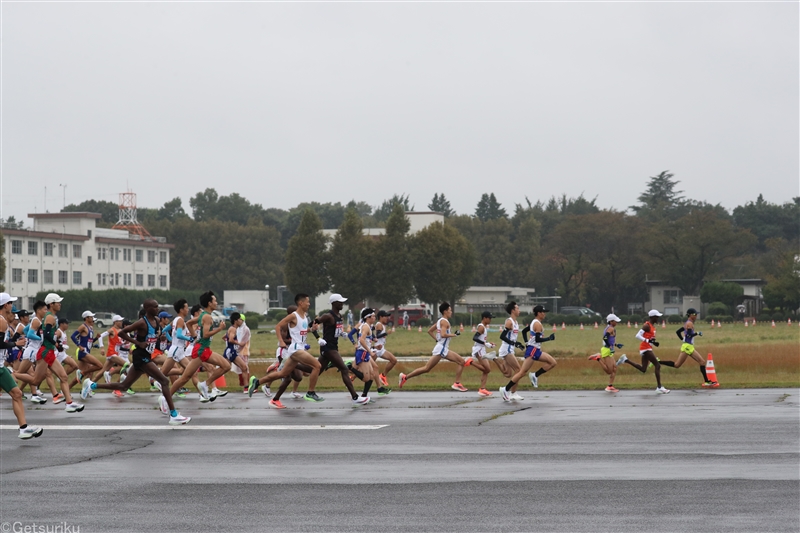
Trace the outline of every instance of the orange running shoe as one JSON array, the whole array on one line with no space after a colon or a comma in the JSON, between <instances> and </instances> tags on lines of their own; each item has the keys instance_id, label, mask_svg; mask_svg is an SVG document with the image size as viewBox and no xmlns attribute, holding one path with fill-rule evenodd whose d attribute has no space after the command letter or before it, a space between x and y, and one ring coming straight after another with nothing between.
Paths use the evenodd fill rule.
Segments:
<instances>
[{"instance_id":1,"label":"orange running shoe","mask_svg":"<svg viewBox=\"0 0 800 533\"><path fill-rule=\"evenodd\" d=\"M283 409L287 408L280 402L280 400L273 399L269 401L269 404L273 407L277 409Z\"/></svg>"},{"instance_id":2,"label":"orange running shoe","mask_svg":"<svg viewBox=\"0 0 800 533\"><path fill-rule=\"evenodd\" d=\"M465 363L464 366L466 367L470 366L472 362L472 358L470 357L465 359Z\"/></svg>"},{"instance_id":3,"label":"orange running shoe","mask_svg":"<svg viewBox=\"0 0 800 533\"><path fill-rule=\"evenodd\" d=\"M122 392L118 390L114 390L112 393L115 397L120 398L124 397L123 393Z\"/></svg>"},{"instance_id":4,"label":"orange running shoe","mask_svg":"<svg viewBox=\"0 0 800 533\"><path fill-rule=\"evenodd\" d=\"M599 361L601 358L600 354L594 354L590 356L589 355L588 360L595 361Z\"/></svg>"},{"instance_id":5,"label":"orange running shoe","mask_svg":"<svg viewBox=\"0 0 800 533\"><path fill-rule=\"evenodd\" d=\"M607 392L614 393L619 392L619 389L615 388L613 385L609 385L609 386L605 388L606 393Z\"/></svg>"},{"instance_id":6,"label":"orange running shoe","mask_svg":"<svg viewBox=\"0 0 800 533\"><path fill-rule=\"evenodd\" d=\"M451 389L456 390L462 392L466 392L469 390L460 383L454 383L451 387Z\"/></svg>"},{"instance_id":7,"label":"orange running shoe","mask_svg":"<svg viewBox=\"0 0 800 533\"><path fill-rule=\"evenodd\" d=\"M57 404L61 403L65 401L65 398L63 394L61 393L57 393L53 398L53 404Z\"/></svg>"},{"instance_id":8,"label":"orange running shoe","mask_svg":"<svg viewBox=\"0 0 800 533\"><path fill-rule=\"evenodd\" d=\"M380 375L379 373L379 378L382 383L384 386L388 386L388 381L385 375L381 373Z\"/></svg>"},{"instance_id":9,"label":"orange running shoe","mask_svg":"<svg viewBox=\"0 0 800 533\"><path fill-rule=\"evenodd\" d=\"M487 397L491 396L493 393L490 391L486 389L479 389L478 393L480 396Z\"/></svg>"},{"instance_id":10,"label":"orange running shoe","mask_svg":"<svg viewBox=\"0 0 800 533\"><path fill-rule=\"evenodd\" d=\"M406 374L400 373L399 376L399 388L402 388L406 382L407 381L407 377Z\"/></svg>"}]
</instances>

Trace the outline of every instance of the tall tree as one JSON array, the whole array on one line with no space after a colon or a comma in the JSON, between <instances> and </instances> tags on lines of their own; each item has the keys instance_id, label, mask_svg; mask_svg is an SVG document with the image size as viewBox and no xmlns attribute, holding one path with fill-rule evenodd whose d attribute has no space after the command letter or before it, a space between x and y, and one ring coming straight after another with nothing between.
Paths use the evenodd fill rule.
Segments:
<instances>
[{"instance_id":1,"label":"tall tree","mask_svg":"<svg viewBox=\"0 0 800 533\"><path fill-rule=\"evenodd\" d=\"M763 290L764 300L768 307L773 308L778 307L787 310L797 310L800 306L800 258L797 254L797 246L782 239L770 239L767 244L771 261L771 271L766 277L768 282Z\"/></svg>"},{"instance_id":2,"label":"tall tree","mask_svg":"<svg viewBox=\"0 0 800 533\"><path fill-rule=\"evenodd\" d=\"M460 298L471 284L473 277L476 263L474 250L467 239L462 236L454 227L437 222L418 232L411 240L411 258L416 292L419 299L432 304L447 300L452 304Z\"/></svg>"},{"instance_id":3,"label":"tall tree","mask_svg":"<svg viewBox=\"0 0 800 533\"><path fill-rule=\"evenodd\" d=\"M645 191L638 197L639 205L629 207L638 215L655 219L665 218L673 220L682 214L681 209L684 203L684 197L679 194L683 192L675 189L680 182L674 179L674 174L667 171L663 171L657 175L650 177Z\"/></svg>"},{"instance_id":4,"label":"tall tree","mask_svg":"<svg viewBox=\"0 0 800 533\"><path fill-rule=\"evenodd\" d=\"M365 300L372 292L375 266L374 249L372 238L363 235L363 226L360 218L354 209L348 209L345 214L344 220L335 235L330 249L327 270L333 291L342 294L347 298L350 305L354 305Z\"/></svg>"},{"instance_id":5,"label":"tall tree","mask_svg":"<svg viewBox=\"0 0 800 533\"><path fill-rule=\"evenodd\" d=\"M475 215L477 218L484 222L495 219L507 217L507 214L505 210L497 200L494 193L484 193L481 198L476 208Z\"/></svg>"},{"instance_id":6,"label":"tall tree","mask_svg":"<svg viewBox=\"0 0 800 533\"><path fill-rule=\"evenodd\" d=\"M100 213L102 216L101 220L107 225L116 223L119 219L119 207L117 203L103 200L89 200L76 204L70 204L63 208L61 212L89 212Z\"/></svg>"},{"instance_id":7,"label":"tall tree","mask_svg":"<svg viewBox=\"0 0 800 533\"><path fill-rule=\"evenodd\" d=\"M435 193L428 207L431 211L442 213L445 217L449 217L454 215L455 213L451 207L450 201L446 199L444 193Z\"/></svg>"},{"instance_id":8,"label":"tall tree","mask_svg":"<svg viewBox=\"0 0 800 533\"><path fill-rule=\"evenodd\" d=\"M313 210L307 209L303 215L296 234L289 241L286 253L286 260L284 268L284 278L287 285L292 292L309 294L312 298L328 289L329 283L326 271L326 239L322 232L322 224L319 217Z\"/></svg>"},{"instance_id":9,"label":"tall tree","mask_svg":"<svg viewBox=\"0 0 800 533\"><path fill-rule=\"evenodd\" d=\"M734 222L738 227L749 229L758 239L760 251L766 251L767 247L766 241L773 238L782 238L796 244L800 241L800 197L793 198L791 202L787 202L782 205L775 204L765 201L761 193L755 202L749 202L742 206L736 207L733 211Z\"/></svg>"},{"instance_id":10,"label":"tall tree","mask_svg":"<svg viewBox=\"0 0 800 533\"><path fill-rule=\"evenodd\" d=\"M386 223L386 234L378 243L377 247L376 262L381 265L374 273L375 286L374 295L380 302L392 306L395 310L394 323L398 323L398 318L396 312L397 307L407 303L414 295L414 280L409 248L409 241L408 232L410 228L410 223L407 218L403 206L396 204Z\"/></svg>"},{"instance_id":11,"label":"tall tree","mask_svg":"<svg viewBox=\"0 0 800 533\"><path fill-rule=\"evenodd\" d=\"M452 225L470 242L475 251L477 261L475 269L475 275L472 282L477 285L507 285L514 284L515 264L516 260L514 246L511 241L513 227L507 218L490 219L484 222L477 218L463 215L448 218L446 225Z\"/></svg>"},{"instance_id":12,"label":"tall tree","mask_svg":"<svg viewBox=\"0 0 800 533\"><path fill-rule=\"evenodd\" d=\"M377 208L373 214L374 218L379 222L385 222L391 214L395 205L401 205L405 211L414 211L414 205L410 204L410 200L408 195L400 195L394 194L390 199L386 200Z\"/></svg>"},{"instance_id":13,"label":"tall tree","mask_svg":"<svg viewBox=\"0 0 800 533\"><path fill-rule=\"evenodd\" d=\"M188 216L182 206L182 201L180 197L176 197L171 200L166 202L158 211L157 215L159 219L165 219L173 222L180 218L185 218Z\"/></svg>"}]
</instances>

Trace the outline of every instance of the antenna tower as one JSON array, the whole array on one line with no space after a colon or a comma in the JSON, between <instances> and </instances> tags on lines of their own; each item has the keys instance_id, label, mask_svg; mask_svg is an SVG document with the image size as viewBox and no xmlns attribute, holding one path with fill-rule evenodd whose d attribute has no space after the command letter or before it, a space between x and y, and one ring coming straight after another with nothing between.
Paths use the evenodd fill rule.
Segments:
<instances>
[{"instance_id":1,"label":"antenna tower","mask_svg":"<svg viewBox=\"0 0 800 533\"><path fill-rule=\"evenodd\" d=\"M151 234L137 221L137 208L136 193L129 191L119 195L119 219L112 229L120 229L127 230L130 234L137 235L146 240L152 238Z\"/></svg>"}]
</instances>

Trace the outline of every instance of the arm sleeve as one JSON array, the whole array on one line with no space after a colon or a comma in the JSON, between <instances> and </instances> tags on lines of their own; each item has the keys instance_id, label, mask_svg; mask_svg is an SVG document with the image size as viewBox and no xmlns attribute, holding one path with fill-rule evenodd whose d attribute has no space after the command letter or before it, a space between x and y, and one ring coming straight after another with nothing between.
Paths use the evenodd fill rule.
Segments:
<instances>
[{"instance_id":1,"label":"arm sleeve","mask_svg":"<svg viewBox=\"0 0 800 533\"><path fill-rule=\"evenodd\" d=\"M504 328L500 335L500 339L507 344L513 345L513 342L511 342L508 336L510 332L510 330L506 328Z\"/></svg>"},{"instance_id":2,"label":"arm sleeve","mask_svg":"<svg viewBox=\"0 0 800 533\"><path fill-rule=\"evenodd\" d=\"M172 337L169 333L169 332L165 330L164 333L164 334L166 338L169 342L172 342Z\"/></svg>"},{"instance_id":3,"label":"arm sleeve","mask_svg":"<svg viewBox=\"0 0 800 533\"><path fill-rule=\"evenodd\" d=\"M184 332L184 328L177 328L176 331L176 338L182 340L191 342L193 339L185 334Z\"/></svg>"},{"instance_id":4,"label":"arm sleeve","mask_svg":"<svg viewBox=\"0 0 800 533\"><path fill-rule=\"evenodd\" d=\"M473 341L478 344L485 345L485 343L484 341L480 339L481 334L480 333L476 331L475 335L473 337Z\"/></svg>"},{"instance_id":5,"label":"arm sleeve","mask_svg":"<svg viewBox=\"0 0 800 533\"><path fill-rule=\"evenodd\" d=\"M676 330L676 334L680 340L684 340L684 338L682 334L685 330L685 328L683 327L679 328L681 329Z\"/></svg>"},{"instance_id":6,"label":"arm sleeve","mask_svg":"<svg viewBox=\"0 0 800 533\"><path fill-rule=\"evenodd\" d=\"M355 344L356 343L355 338L355 336L358 332L357 328L352 328L350 332L347 335L347 336L351 343Z\"/></svg>"},{"instance_id":7,"label":"arm sleeve","mask_svg":"<svg viewBox=\"0 0 800 533\"><path fill-rule=\"evenodd\" d=\"M542 343L550 341L552 339L543 337L543 332L534 332L534 341L537 343Z\"/></svg>"},{"instance_id":8,"label":"arm sleeve","mask_svg":"<svg viewBox=\"0 0 800 533\"><path fill-rule=\"evenodd\" d=\"M527 345L527 342L528 344L530 330L530 326L528 325L529 326L525 326L521 332L523 339Z\"/></svg>"},{"instance_id":9,"label":"arm sleeve","mask_svg":"<svg viewBox=\"0 0 800 533\"><path fill-rule=\"evenodd\" d=\"M78 341L79 334L79 330L75 330L77 331L74 331L70 338L72 338L71 339L75 345L79 346L79 339Z\"/></svg>"},{"instance_id":10,"label":"arm sleeve","mask_svg":"<svg viewBox=\"0 0 800 533\"><path fill-rule=\"evenodd\" d=\"M16 347L15 343L11 342L7 342L5 341L5 337L3 335L3 338L0 342L0 349L6 350L10 350L16 348Z\"/></svg>"},{"instance_id":11,"label":"arm sleeve","mask_svg":"<svg viewBox=\"0 0 800 533\"><path fill-rule=\"evenodd\" d=\"M39 341L43 339L37 335L36 334L32 329L28 328L26 331L26 338L37 341Z\"/></svg>"},{"instance_id":12,"label":"arm sleeve","mask_svg":"<svg viewBox=\"0 0 800 533\"><path fill-rule=\"evenodd\" d=\"M43 332L43 339L49 342L55 346L55 328L53 324L45 324Z\"/></svg>"},{"instance_id":13,"label":"arm sleeve","mask_svg":"<svg viewBox=\"0 0 800 533\"><path fill-rule=\"evenodd\" d=\"M638 333L636 335L636 339L637 339L643 342L646 342L646 340L643 335L644 334L644 330L642 329L640 329Z\"/></svg>"}]
</instances>

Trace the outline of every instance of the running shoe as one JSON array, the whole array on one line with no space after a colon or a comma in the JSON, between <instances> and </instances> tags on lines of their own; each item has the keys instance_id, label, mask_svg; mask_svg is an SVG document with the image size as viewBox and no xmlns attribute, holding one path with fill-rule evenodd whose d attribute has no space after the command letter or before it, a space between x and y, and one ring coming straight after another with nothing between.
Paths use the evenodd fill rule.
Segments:
<instances>
[{"instance_id":1,"label":"running shoe","mask_svg":"<svg viewBox=\"0 0 800 533\"><path fill-rule=\"evenodd\" d=\"M83 375L80 369L77 369L76 372L76 377L79 383L81 383L83 380Z\"/></svg>"},{"instance_id":2,"label":"running shoe","mask_svg":"<svg viewBox=\"0 0 800 533\"><path fill-rule=\"evenodd\" d=\"M392 389L391 389L387 387L379 387L377 391L379 396L385 396L390 394Z\"/></svg>"},{"instance_id":3,"label":"running shoe","mask_svg":"<svg viewBox=\"0 0 800 533\"><path fill-rule=\"evenodd\" d=\"M19 434L19 439L28 439L38 437L43 434L43 429L35 427L29 426L24 429L20 429Z\"/></svg>"},{"instance_id":4,"label":"running shoe","mask_svg":"<svg viewBox=\"0 0 800 533\"><path fill-rule=\"evenodd\" d=\"M28 397L23 391L22 395L22 399L27 401Z\"/></svg>"},{"instance_id":5,"label":"running shoe","mask_svg":"<svg viewBox=\"0 0 800 533\"><path fill-rule=\"evenodd\" d=\"M136 393L132 388L128 388L130 389L127 389L126 394L131 395L131 396L136 394Z\"/></svg>"},{"instance_id":6,"label":"running shoe","mask_svg":"<svg viewBox=\"0 0 800 533\"><path fill-rule=\"evenodd\" d=\"M111 375L109 371L105 371L103 374L105 382L106 384L111 383Z\"/></svg>"},{"instance_id":7,"label":"running shoe","mask_svg":"<svg viewBox=\"0 0 800 533\"><path fill-rule=\"evenodd\" d=\"M593 354L588 357L588 360L593 361L599 361L601 358L600 354Z\"/></svg>"},{"instance_id":8,"label":"running shoe","mask_svg":"<svg viewBox=\"0 0 800 533\"><path fill-rule=\"evenodd\" d=\"M71 403L66 405L65 411L68 413L79 412L83 411L84 409L84 405L73 402Z\"/></svg>"},{"instance_id":9,"label":"running shoe","mask_svg":"<svg viewBox=\"0 0 800 533\"><path fill-rule=\"evenodd\" d=\"M243 394L248 394L248 387L245 387L243 390Z\"/></svg>"},{"instance_id":10,"label":"running shoe","mask_svg":"<svg viewBox=\"0 0 800 533\"><path fill-rule=\"evenodd\" d=\"M314 391L310 391L305 395L304 399L308 401L319 402L324 401L324 398L323 398L319 396Z\"/></svg>"},{"instance_id":11,"label":"running shoe","mask_svg":"<svg viewBox=\"0 0 800 533\"><path fill-rule=\"evenodd\" d=\"M387 378L383 373L379 374L379 378L381 382L384 386L388 386L388 382Z\"/></svg>"},{"instance_id":12,"label":"running shoe","mask_svg":"<svg viewBox=\"0 0 800 533\"><path fill-rule=\"evenodd\" d=\"M534 388L538 388L538 377L535 373L531 372L530 374L529 372L529 378Z\"/></svg>"},{"instance_id":13,"label":"running shoe","mask_svg":"<svg viewBox=\"0 0 800 533\"><path fill-rule=\"evenodd\" d=\"M267 385L263 385L262 387L262 391L267 398L271 398L272 397L272 393L270 389Z\"/></svg>"},{"instance_id":14,"label":"running shoe","mask_svg":"<svg viewBox=\"0 0 800 533\"><path fill-rule=\"evenodd\" d=\"M125 381L127 377L127 372L120 372L120 377L119 382L121 383Z\"/></svg>"},{"instance_id":15,"label":"running shoe","mask_svg":"<svg viewBox=\"0 0 800 533\"><path fill-rule=\"evenodd\" d=\"M186 417L179 414L176 416L170 416L169 423L171 425L184 425L190 422L191 418L192 417Z\"/></svg>"},{"instance_id":16,"label":"running shoe","mask_svg":"<svg viewBox=\"0 0 800 533\"><path fill-rule=\"evenodd\" d=\"M84 400L88 398L91 391L92 381L88 378L86 378L83 382L80 395L81 395L82 400L83 398Z\"/></svg>"},{"instance_id":17,"label":"running shoe","mask_svg":"<svg viewBox=\"0 0 800 533\"><path fill-rule=\"evenodd\" d=\"M470 357L469 357L465 359L465 363L464 366L467 367L471 366L472 362L472 358Z\"/></svg>"},{"instance_id":18,"label":"running shoe","mask_svg":"<svg viewBox=\"0 0 800 533\"><path fill-rule=\"evenodd\" d=\"M186 394L191 392L188 388L184 387L183 387L177 392L181 393Z\"/></svg>"},{"instance_id":19,"label":"running shoe","mask_svg":"<svg viewBox=\"0 0 800 533\"><path fill-rule=\"evenodd\" d=\"M701 386L705 388L715 388L719 387L719 383L714 381L705 381Z\"/></svg>"},{"instance_id":20,"label":"running shoe","mask_svg":"<svg viewBox=\"0 0 800 533\"><path fill-rule=\"evenodd\" d=\"M199 397L199 401L202 403L207 403L211 401L210 399L205 397L200 394Z\"/></svg>"},{"instance_id":21,"label":"running shoe","mask_svg":"<svg viewBox=\"0 0 800 533\"><path fill-rule=\"evenodd\" d=\"M42 396L38 395L35 395L31 396L31 402L35 403L36 404L42 404L46 403L47 399Z\"/></svg>"},{"instance_id":22,"label":"running shoe","mask_svg":"<svg viewBox=\"0 0 800 533\"><path fill-rule=\"evenodd\" d=\"M159 393L160 392L163 393L162 387L160 382L156 381L155 380L154 384ZM151 387L151 392L153 389L151 385Z\"/></svg>"},{"instance_id":23,"label":"running shoe","mask_svg":"<svg viewBox=\"0 0 800 533\"><path fill-rule=\"evenodd\" d=\"M511 396L509 392L507 391L505 387L500 387L499 390L503 398L503 400L507 402L511 400Z\"/></svg>"},{"instance_id":24,"label":"running shoe","mask_svg":"<svg viewBox=\"0 0 800 533\"><path fill-rule=\"evenodd\" d=\"M223 397L227 395L229 391L225 390L221 390L216 387L214 387L212 391L212 394L218 397Z\"/></svg>"},{"instance_id":25,"label":"running shoe","mask_svg":"<svg viewBox=\"0 0 800 533\"><path fill-rule=\"evenodd\" d=\"M618 366L624 364L628 359L626 355L624 354L620 356L621 357L617 360L616 365Z\"/></svg>"},{"instance_id":26,"label":"running shoe","mask_svg":"<svg viewBox=\"0 0 800 533\"><path fill-rule=\"evenodd\" d=\"M65 396L61 393L57 393L53 398L53 404L59 404L65 401Z\"/></svg>"},{"instance_id":27,"label":"running shoe","mask_svg":"<svg viewBox=\"0 0 800 533\"><path fill-rule=\"evenodd\" d=\"M280 364L278 361L276 361L270 365L267 370L267 373L277 370Z\"/></svg>"},{"instance_id":28,"label":"running shoe","mask_svg":"<svg viewBox=\"0 0 800 533\"><path fill-rule=\"evenodd\" d=\"M403 388L403 387L407 380L407 378L406 374L402 373L400 373L399 376L399 388Z\"/></svg>"},{"instance_id":29,"label":"running shoe","mask_svg":"<svg viewBox=\"0 0 800 533\"><path fill-rule=\"evenodd\" d=\"M286 407L277 399L272 399L269 401L269 405L277 409L285 409Z\"/></svg>"},{"instance_id":30,"label":"running shoe","mask_svg":"<svg viewBox=\"0 0 800 533\"><path fill-rule=\"evenodd\" d=\"M169 407L165 397L162 395L160 396L159 397L159 407L161 411L164 415L169 415L170 413Z\"/></svg>"},{"instance_id":31,"label":"running shoe","mask_svg":"<svg viewBox=\"0 0 800 533\"><path fill-rule=\"evenodd\" d=\"M488 397L492 395L493 393L490 391L486 389L481 388L478 392L479 396L486 397Z\"/></svg>"},{"instance_id":32,"label":"running shoe","mask_svg":"<svg viewBox=\"0 0 800 533\"><path fill-rule=\"evenodd\" d=\"M199 382L198 385L198 389L202 397L206 399L206 400L210 400L210 397L207 384L204 382Z\"/></svg>"},{"instance_id":33,"label":"running shoe","mask_svg":"<svg viewBox=\"0 0 800 533\"><path fill-rule=\"evenodd\" d=\"M358 405L363 405L367 404L371 401L370 400L369 396L363 396L357 398L353 400L353 404Z\"/></svg>"},{"instance_id":34,"label":"running shoe","mask_svg":"<svg viewBox=\"0 0 800 533\"><path fill-rule=\"evenodd\" d=\"M519 394L517 392L513 392L511 395L511 399L514 400L520 400L518 401L524 400L524 397L523 397Z\"/></svg>"},{"instance_id":35,"label":"running shoe","mask_svg":"<svg viewBox=\"0 0 800 533\"><path fill-rule=\"evenodd\" d=\"M714 381L711 386L713 388L717 388L721 385L718 382Z\"/></svg>"},{"instance_id":36,"label":"running shoe","mask_svg":"<svg viewBox=\"0 0 800 533\"><path fill-rule=\"evenodd\" d=\"M128 362L126 361L120 370L120 374L127 374L127 372L130 366L130 362Z\"/></svg>"},{"instance_id":37,"label":"running shoe","mask_svg":"<svg viewBox=\"0 0 800 533\"><path fill-rule=\"evenodd\" d=\"M670 392L670 390L665 388L666 387L661 386L656 389L656 393L662 394L666 394Z\"/></svg>"},{"instance_id":38,"label":"running shoe","mask_svg":"<svg viewBox=\"0 0 800 533\"><path fill-rule=\"evenodd\" d=\"M112 395L118 398L123 398L124 396L124 394L119 390L114 390L113 392L112 390Z\"/></svg>"},{"instance_id":39,"label":"running shoe","mask_svg":"<svg viewBox=\"0 0 800 533\"><path fill-rule=\"evenodd\" d=\"M248 393L249 397L252 398L253 393L257 390L258 386L258 379L254 376L251 375L249 380Z\"/></svg>"},{"instance_id":40,"label":"running shoe","mask_svg":"<svg viewBox=\"0 0 800 533\"><path fill-rule=\"evenodd\" d=\"M303 394L296 391L291 392L291 396L295 399L303 399L304 397L304 395Z\"/></svg>"},{"instance_id":41,"label":"running shoe","mask_svg":"<svg viewBox=\"0 0 800 533\"><path fill-rule=\"evenodd\" d=\"M467 388L462 385L462 384L457 382L452 385L451 384L451 389L462 392L467 392L468 390Z\"/></svg>"},{"instance_id":42,"label":"running shoe","mask_svg":"<svg viewBox=\"0 0 800 533\"><path fill-rule=\"evenodd\" d=\"M186 394L182 392L179 391L172 395L181 399L185 399L186 398Z\"/></svg>"},{"instance_id":43,"label":"running shoe","mask_svg":"<svg viewBox=\"0 0 800 533\"><path fill-rule=\"evenodd\" d=\"M607 392L611 393L615 393L619 392L619 389L616 388L612 385L610 385L604 389Z\"/></svg>"}]
</instances>

